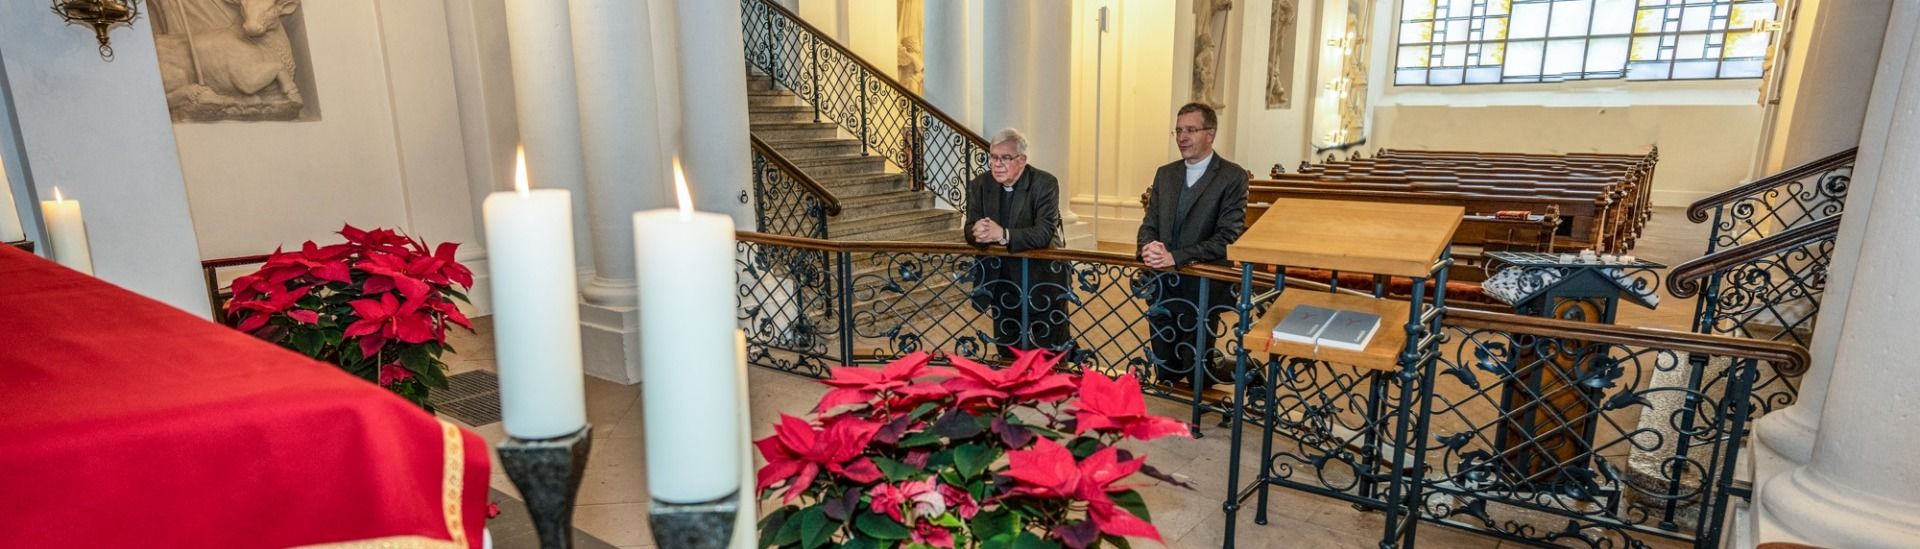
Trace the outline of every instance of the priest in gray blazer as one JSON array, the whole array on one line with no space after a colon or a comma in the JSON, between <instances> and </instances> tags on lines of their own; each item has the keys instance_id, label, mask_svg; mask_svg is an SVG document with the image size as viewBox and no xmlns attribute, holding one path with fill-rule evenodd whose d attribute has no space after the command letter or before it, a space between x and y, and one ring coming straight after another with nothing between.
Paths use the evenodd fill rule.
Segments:
<instances>
[{"instance_id":1,"label":"priest in gray blazer","mask_svg":"<svg viewBox=\"0 0 1920 549\"><path fill-rule=\"evenodd\" d=\"M1009 128L994 134L989 147L989 171L969 181L963 230L967 243L982 249L999 248L1007 252L1018 253L1062 246L1057 177L1027 165L1027 139L1017 131ZM1011 347L1060 349L1070 340L1065 295L1070 263L1005 257L983 256L974 264L974 307L992 316L995 344L1002 359L1011 359Z\"/></svg>"},{"instance_id":2,"label":"priest in gray blazer","mask_svg":"<svg viewBox=\"0 0 1920 549\"><path fill-rule=\"evenodd\" d=\"M1227 265L1226 248L1245 231L1249 173L1246 169L1217 155L1213 147L1218 118L1213 108L1193 102L1178 109L1174 133L1183 159L1157 169L1137 236L1139 259L1151 269L1170 271L1199 263ZM1160 310L1149 316L1156 378L1163 383L1185 383L1193 379L1191 365L1204 363L1210 373L1197 390L1216 383L1232 383L1230 367L1222 369L1220 356L1213 352L1221 314L1233 308L1230 282L1208 281L1204 293L1202 277L1168 273L1155 277L1151 298Z\"/></svg>"}]
</instances>

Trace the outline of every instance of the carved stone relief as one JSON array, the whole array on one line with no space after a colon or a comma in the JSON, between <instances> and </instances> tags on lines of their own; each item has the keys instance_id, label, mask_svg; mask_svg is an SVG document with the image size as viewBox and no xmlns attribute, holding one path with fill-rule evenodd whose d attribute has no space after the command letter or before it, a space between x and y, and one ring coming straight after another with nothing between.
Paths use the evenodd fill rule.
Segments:
<instances>
[{"instance_id":1,"label":"carved stone relief","mask_svg":"<svg viewBox=\"0 0 1920 549\"><path fill-rule=\"evenodd\" d=\"M897 57L897 77L901 84L917 94L923 92L924 78L923 36L924 32L923 19L923 0L898 0L897 5L898 33L899 39Z\"/></svg>"},{"instance_id":2,"label":"carved stone relief","mask_svg":"<svg viewBox=\"0 0 1920 549\"><path fill-rule=\"evenodd\" d=\"M1219 68L1224 64L1224 49L1220 43L1224 38L1228 12L1232 9L1233 0L1195 0L1195 34L1192 85L1192 101L1208 105L1218 110L1226 106L1219 100L1218 87Z\"/></svg>"},{"instance_id":3,"label":"carved stone relief","mask_svg":"<svg viewBox=\"0 0 1920 549\"><path fill-rule=\"evenodd\" d=\"M306 56L304 24L299 14L300 0L148 0L164 91L175 122L317 120L319 115Z\"/></svg>"},{"instance_id":4,"label":"carved stone relief","mask_svg":"<svg viewBox=\"0 0 1920 549\"><path fill-rule=\"evenodd\" d=\"M1268 109L1285 109L1291 107L1291 94L1287 87L1292 84L1294 59L1297 46L1296 41L1297 0L1273 0L1272 5L1267 69L1266 74L1265 104Z\"/></svg>"}]
</instances>

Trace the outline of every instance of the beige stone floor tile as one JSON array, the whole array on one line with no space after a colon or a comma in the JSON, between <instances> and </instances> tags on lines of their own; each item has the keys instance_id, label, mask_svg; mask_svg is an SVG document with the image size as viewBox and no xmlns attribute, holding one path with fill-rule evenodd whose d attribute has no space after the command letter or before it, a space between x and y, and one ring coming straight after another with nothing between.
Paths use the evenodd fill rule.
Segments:
<instances>
[{"instance_id":1,"label":"beige stone floor tile","mask_svg":"<svg viewBox=\"0 0 1920 549\"><path fill-rule=\"evenodd\" d=\"M576 505L573 518L575 527L615 546L642 546L651 545L653 540L647 518L647 503L616 503L612 504L590 504Z\"/></svg>"}]
</instances>

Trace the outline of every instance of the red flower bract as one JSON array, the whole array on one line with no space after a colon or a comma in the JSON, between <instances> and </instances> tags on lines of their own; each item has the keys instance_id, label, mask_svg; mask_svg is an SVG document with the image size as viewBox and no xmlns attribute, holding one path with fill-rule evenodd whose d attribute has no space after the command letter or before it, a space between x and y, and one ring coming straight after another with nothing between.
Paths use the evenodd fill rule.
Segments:
<instances>
[{"instance_id":1,"label":"red flower bract","mask_svg":"<svg viewBox=\"0 0 1920 549\"><path fill-rule=\"evenodd\" d=\"M893 362L878 370L853 366L832 368L832 377L821 382L835 388L822 397L814 411L827 412L843 406L857 406L871 404L875 397L885 395L890 398L882 405L894 409L909 409L922 402L940 399L947 395L947 391L935 384L914 384L915 380L937 372L927 366L932 357L927 352L916 352Z\"/></svg>"},{"instance_id":2,"label":"red flower bract","mask_svg":"<svg viewBox=\"0 0 1920 549\"><path fill-rule=\"evenodd\" d=\"M952 359L956 376L941 385L953 393L959 407L971 409L1026 402L1056 402L1072 395L1074 388L1073 376L1053 372L1052 368L1060 356L1041 350L1016 350L1016 360L1006 369L996 370L958 356Z\"/></svg>"},{"instance_id":3,"label":"red flower bract","mask_svg":"<svg viewBox=\"0 0 1920 549\"><path fill-rule=\"evenodd\" d=\"M1119 536L1143 537L1158 541L1161 537L1152 525L1122 509L1109 497L1108 493L1124 491L1131 488L1112 484L1142 469L1145 457L1123 460L1118 459L1119 448L1110 446L1103 448L1077 463L1069 450L1049 439L1040 438L1031 450L1017 450L1008 453L1010 465L1006 475L1017 483L1007 495L1011 497L1025 496L1045 499L1072 498L1087 502L1089 517L1102 532Z\"/></svg>"},{"instance_id":4,"label":"red flower bract","mask_svg":"<svg viewBox=\"0 0 1920 549\"><path fill-rule=\"evenodd\" d=\"M1143 393L1137 379L1129 374L1122 374L1117 381L1096 373L1082 376L1080 387L1080 399L1075 406L1076 434L1084 434L1090 431L1117 432L1129 438L1146 441L1166 436L1192 436L1187 424L1174 419L1149 415L1146 411Z\"/></svg>"},{"instance_id":5,"label":"red flower bract","mask_svg":"<svg viewBox=\"0 0 1920 549\"><path fill-rule=\"evenodd\" d=\"M790 502L806 491L822 468L864 485L882 477L876 465L867 457L861 455L867 444L882 425L850 417L838 418L823 429L816 428L804 420L783 414L774 435L754 442L769 463L759 471L756 490L764 490L784 480L789 483L783 501Z\"/></svg>"}]
</instances>

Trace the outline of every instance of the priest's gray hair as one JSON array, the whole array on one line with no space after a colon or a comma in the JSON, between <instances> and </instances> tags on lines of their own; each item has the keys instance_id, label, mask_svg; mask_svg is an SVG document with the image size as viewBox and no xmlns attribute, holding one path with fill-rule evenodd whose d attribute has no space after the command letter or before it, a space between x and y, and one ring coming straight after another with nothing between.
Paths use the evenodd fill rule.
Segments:
<instances>
[{"instance_id":1,"label":"priest's gray hair","mask_svg":"<svg viewBox=\"0 0 1920 549\"><path fill-rule=\"evenodd\" d=\"M990 146L1008 142L1013 142L1018 152L1023 155L1027 153L1028 147L1028 141L1026 137L1016 129L1009 127L996 132L989 141Z\"/></svg>"}]
</instances>

